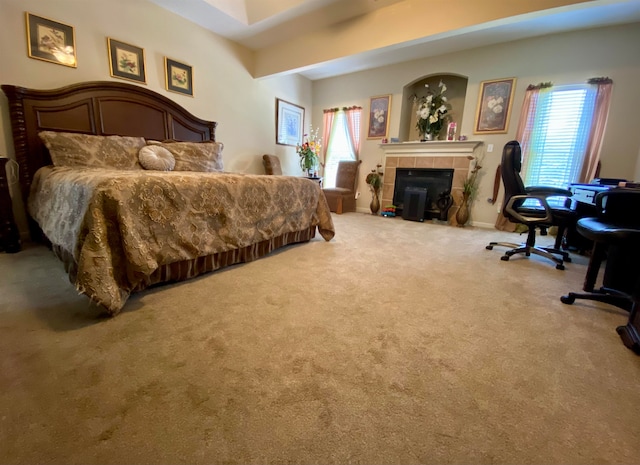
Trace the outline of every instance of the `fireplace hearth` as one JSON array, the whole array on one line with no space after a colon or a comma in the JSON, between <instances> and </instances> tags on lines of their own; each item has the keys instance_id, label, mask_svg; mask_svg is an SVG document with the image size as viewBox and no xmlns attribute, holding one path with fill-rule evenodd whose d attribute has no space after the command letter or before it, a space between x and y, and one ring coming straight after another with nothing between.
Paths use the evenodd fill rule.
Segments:
<instances>
[{"instance_id":1,"label":"fireplace hearth","mask_svg":"<svg viewBox=\"0 0 640 465\"><path fill-rule=\"evenodd\" d=\"M442 168L397 168L394 187L393 203L396 207L396 211L401 214L409 206L405 204L405 199L410 198L412 192L421 191L426 190L426 198L424 202L424 210L422 218L427 219L437 218L438 219L446 219L447 210L451 205L451 193L454 173L454 169ZM416 212L412 212L410 216L415 216Z\"/></svg>"}]
</instances>

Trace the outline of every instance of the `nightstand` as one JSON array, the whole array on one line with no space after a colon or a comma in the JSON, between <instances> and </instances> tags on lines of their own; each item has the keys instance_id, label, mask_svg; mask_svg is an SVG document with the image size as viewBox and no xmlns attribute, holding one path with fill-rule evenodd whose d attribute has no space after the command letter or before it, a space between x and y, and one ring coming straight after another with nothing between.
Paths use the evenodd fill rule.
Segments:
<instances>
[{"instance_id":1,"label":"nightstand","mask_svg":"<svg viewBox=\"0 0 640 465\"><path fill-rule=\"evenodd\" d=\"M19 236L13 214L12 201L9 190L9 186L6 169L9 159L0 157L0 251L11 253L19 252L20 248Z\"/></svg>"}]
</instances>

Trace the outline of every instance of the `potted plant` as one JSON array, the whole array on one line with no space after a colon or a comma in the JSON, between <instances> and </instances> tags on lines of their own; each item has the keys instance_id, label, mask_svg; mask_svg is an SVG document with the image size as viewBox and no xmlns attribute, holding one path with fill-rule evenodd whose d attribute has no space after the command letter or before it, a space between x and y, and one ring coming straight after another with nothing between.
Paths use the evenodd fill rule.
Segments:
<instances>
[{"instance_id":1,"label":"potted plant","mask_svg":"<svg viewBox=\"0 0 640 465\"><path fill-rule=\"evenodd\" d=\"M477 194L479 185L478 173L482 168L481 164L483 157L469 157L472 161L472 167L468 177L465 180L463 184L462 197L462 202L456 214L456 221L458 226L464 226L468 221L470 213L470 204L475 198Z\"/></svg>"},{"instance_id":2,"label":"potted plant","mask_svg":"<svg viewBox=\"0 0 640 465\"><path fill-rule=\"evenodd\" d=\"M370 204L370 209L372 214L375 215L379 212L380 206L379 194L383 184L382 179L383 173L380 169L382 165L377 164L375 169L373 169L368 174L366 178L366 182L369 186L371 190L372 194L372 200Z\"/></svg>"},{"instance_id":3,"label":"potted plant","mask_svg":"<svg viewBox=\"0 0 640 465\"><path fill-rule=\"evenodd\" d=\"M447 88L444 83L440 80L438 92L434 92L430 89L428 84L424 84L428 91L426 95L419 97L414 94L413 100L417 107L417 117L416 126L422 141L434 140L439 138L439 134L444 126L448 121L450 116L448 113L451 107L446 96L443 95Z\"/></svg>"},{"instance_id":4,"label":"potted plant","mask_svg":"<svg viewBox=\"0 0 640 465\"><path fill-rule=\"evenodd\" d=\"M319 164L319 156L321 148L320 140L318 137L318 129L310 131L310 134L304 134L305 141L300 145L296 145L296 151L300 158L299 160L301 169L310 177L314 177L317 173L317 168Z\"/></svg>"}]
</instances>

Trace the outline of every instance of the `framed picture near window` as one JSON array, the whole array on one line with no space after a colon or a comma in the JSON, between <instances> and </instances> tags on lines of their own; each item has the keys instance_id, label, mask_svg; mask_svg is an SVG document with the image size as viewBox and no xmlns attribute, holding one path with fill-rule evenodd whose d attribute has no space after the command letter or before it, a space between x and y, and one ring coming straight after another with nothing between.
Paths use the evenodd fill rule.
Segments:
<instances>
[{"instance_id":1,"label":"framed picture near window","mask_svg":"<svg viewBox=\"0 0 640 465\"><path fill-rule=\"evenodd\" d=\"M75 36L74 27L26 12L27 39L28 49L28 56L32 58L71 67L77 67L76 58Z\"/></svg>"},{"instance_id":2,"label":"framed picture near window","mask_svg":"<svg viewBox=\"0 0 640 465\"><path fill-rule=\"evenodd\" d=\"M387 137L389 124L389 117L391 101L391 95L370 97L369 123L368 126L368 139L381 139Z\"/></svg>"},{"instance_id":3,"label":"framed picture near window","mask_svg":"<svg viewBox=\"0 0 640 465\"><path fill-rule=\"evenodd\" d=\"M474 131L475 134L507 133L516 80L515 78L506 78L481 82L480 87Z\"/></svg>"},{"instance_id":4,"label":"framed picture near window","mask_svg":"<svg viewBox=\"0 0 640 465\"><path fill-rule=\"evenodd\" d=\"M302 143L305 108L280 99L276 99L276 143L280 145L287 145L294 146Z\"/></svg>"},{"instance_id":5,"label":"framed picture near window","mask_svg":"<svg viewBox=\"0 0 640 465\"><path fill-rule=\"evenodd\" d=\"M186 95L193 96L193 70L191 66L179 62L166 57L165 58L165 78L166 90L174 92L181 93Z\"/></svg>"},{"instance_id":6,"label":"framed picture near window","mask_svg":"<svg viewBox=\"0 0 640 465\"><path fill-rule=\"evenodd\" d=\"M144 57L144 51L142 48L109 38L107 38L108 45L110 72L111 76L118 78L144 83L146 84Z\"/></svg>"}]
</instances>

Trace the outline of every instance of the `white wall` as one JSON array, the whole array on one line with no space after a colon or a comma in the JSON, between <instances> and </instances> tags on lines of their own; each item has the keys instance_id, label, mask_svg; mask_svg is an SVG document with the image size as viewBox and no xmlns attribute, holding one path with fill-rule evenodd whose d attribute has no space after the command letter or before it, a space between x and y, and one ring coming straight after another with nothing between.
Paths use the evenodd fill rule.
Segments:
<instances>
[{"instance_id":1,"label":"white wall","mask_svg":"<svg viewBox=\"0 0 640 465\"><path fill-rule=\"evenodd\" d=\"M145 53L147 88L165 95L202 119L218 121L217 140L224 143L225 169L250 173L264 173L261 154L270 153L280 155L285 174L301 174L294 147L275 145L275 99L281 98L305 107L308 119L311 109L311 81L296 75L258 80L252 78L253 55L251 51L218 36L145 0L54 0L0 0L1 11L0 20L0 83L43 89L55 88L87 80L119 80L110 77L107 50L107 36L143 48ZM78 68L72 68L29 58L27 54L25 11L75 27ZM164 56L189 64L194 69L194 98L170 92L164 89ZM12 138L6 97L0 92L0 155L13 156ZM25 231L23 213L16 211L21 231Z\"/></svg>"},{"instance_id":2,"label":"white wall","mask_svg":"<svg viewBox=\"0 0 640 465\"><path fill-rule=\"evenodd\" d=\"M479 195L472 211L472 222L479 225L494 225L498 206L485 202L492 195L494 175L504 144L515 137L526 86L544 81L551 81L557 85L582 82L591 77L608 76L615 81L609 120L602 151L602 167L601 176L634 179L640 171L637 167L640 147L640 93L637 88L640 81L640 56L637 52L637 45L640 41L640 24L621 26L547 36L428 58L317 81L313 83L314 120L321 117L323 108L357 105L363 106L363 120L361 157L363 161L358 188L362 193L357 205L359 211L368 211L370 195L363 177L385 157L376 140L366 140L369 96L392 94L392 104L389 137L398 137L403 86L423 76L436 73L448 73L468 76L469 80L462 124L457 131L473 140L481 140L494 145L494 152L486 155ZM508 77L517 77L515 93L508 133L495 135L474 135L473 130L480 81Z\"/></svg>"}]
</instances>

